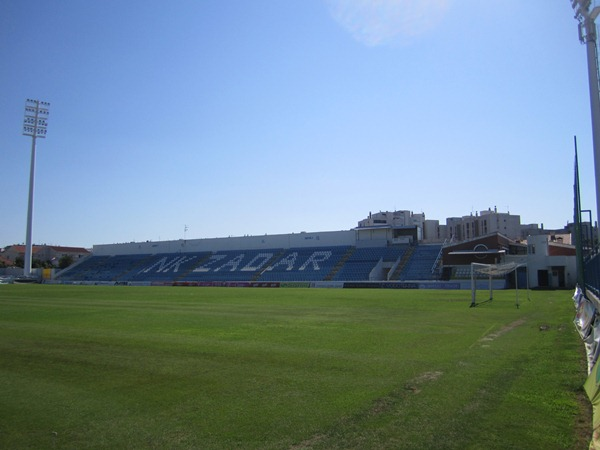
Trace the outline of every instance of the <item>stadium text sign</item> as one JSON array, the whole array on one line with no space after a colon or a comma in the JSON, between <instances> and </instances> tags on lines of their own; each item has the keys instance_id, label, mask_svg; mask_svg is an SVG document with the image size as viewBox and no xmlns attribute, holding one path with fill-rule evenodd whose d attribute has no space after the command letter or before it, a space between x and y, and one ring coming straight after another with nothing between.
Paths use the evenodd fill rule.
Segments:
<instances>
[{"instance_id":1,"label":"stadium text sign","mask_svg":"<svg viewBox=\"0 0 600 450\"><path fill-rule=\"evenodd\" d=\"M254 272L261 270L276 254L266 252L247 257L244 253L232 256L218 253L210 255L207 259L199 259L198 255L165 256L141 270L137 273L156 273L179 272L181 266L187 267L197 261L197 266L190 272L195 273L202 273L226 271ZM296 270L301 271L310 270L317 271L321 270L321 264L329 260L332 255L332 251L314 251L307 259L299 258L298 252L291 252L280 259L275 263L266 267L264 271L292 271Z\"/></svg>"}]
</instances>

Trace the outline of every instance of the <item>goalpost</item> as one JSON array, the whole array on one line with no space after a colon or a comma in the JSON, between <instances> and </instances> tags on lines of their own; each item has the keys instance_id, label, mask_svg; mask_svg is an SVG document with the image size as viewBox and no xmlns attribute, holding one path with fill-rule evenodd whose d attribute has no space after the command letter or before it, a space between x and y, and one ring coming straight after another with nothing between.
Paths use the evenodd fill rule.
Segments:
<instances>
[{"instance_id":1,"label":"goalpost","mask_svg":"<svg viewBox=\"0 0 600 450\"><path fill-rule=\"evenodd\" d=\"M517 270L520 267L527 267L527 263L511 262L506 263L496 264L471 263L471 302L470 307L474 307L486 302L493 300L493 278L506 277L509 273L514 273L514 281L516 293L516 307L519 308L519 296ZM477 282L478 275L487 275L489 294L489 299L479 303L476 302ZM527 291L529 297L529 289L528 272L527 275Z\"/></svg>"}]
</instances>

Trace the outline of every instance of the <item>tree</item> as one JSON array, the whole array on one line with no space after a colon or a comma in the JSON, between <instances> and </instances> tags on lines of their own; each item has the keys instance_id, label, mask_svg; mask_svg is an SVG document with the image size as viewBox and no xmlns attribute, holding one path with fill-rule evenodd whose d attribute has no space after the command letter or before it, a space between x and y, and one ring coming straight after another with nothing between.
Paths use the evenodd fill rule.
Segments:
<instances>
[{"instance_id":1,"label":"tree","mask_svg":"<svg viewBox=\"0 0 600 450\"><path fill-rule=\"evenodd\" d=\"M52 268L54 267L51 261L49 260L44 261L39 259L33 259L32 264L32 268L41 268L39 269L48 268Z\"/></svg>"},{"instance_id":2,"label":"tree","mask_svg":"<svg viewBox=\"0 0 600 450\"><path fill-rule=\"evenodd\" d=\"M58 266L61 270L66 268L72 264L73 264L74 260L72 255L64 254L59 260L59 264Z\"/></svg>"}]
</instances>

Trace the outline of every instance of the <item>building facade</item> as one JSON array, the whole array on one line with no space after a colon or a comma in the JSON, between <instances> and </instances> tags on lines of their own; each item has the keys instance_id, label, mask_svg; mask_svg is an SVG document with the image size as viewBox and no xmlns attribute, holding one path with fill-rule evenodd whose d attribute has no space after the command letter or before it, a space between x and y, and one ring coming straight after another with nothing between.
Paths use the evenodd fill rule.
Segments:
<instances>
[{"instance_id":1,"label":"building facade","mask_svg":"<svg viewBox=\"0 0 600 450\"><path fill-rule=\"evenodd\" d=\"M89 250L79 247L47 246L49 245L34 245L32 248L32 259L44 262L50 261L54 266L58 266L60 259L64 256L70 256L75 261L90 254ZM10 265L14 264L18 257L24 258L25 252L25 245L13 245L4 248L0 254L4 260L8 261Z\"/></svg>"},{"instance_id":2,"label":"building facade","mask_svg":"<svg viewBox=\"0 0 600 450\"><path fill-rule=\"evenodd\" d=\"M488 210L460 217L450 217L446 219L446 224L442 225L436 220L426 219L424 213L415 213L406 210L369 213L368 217L358 222L358 229L372 227L418 227L420 239L423 243L437 243L462 241L469 240L495 233L499 233L513 240L523 240L523 232L519 215L498 212L496 208ZM529 230L538 226L527 225Z\"/></svg>"},{"instance_id":3,"label":"building facade","mask_svg":"<svg viewBox=\"0 0 600 450\"><path fill-rule=\"evenodd\" d=\"M574 286L577 280L576 259L576 251L574 246L554 240L549 235L538 235L536 236L530 236L527 243L528 251L527 259L529 278L529 284L532 287L549 288L570 288Z\"/></svg>"}]
</instances>

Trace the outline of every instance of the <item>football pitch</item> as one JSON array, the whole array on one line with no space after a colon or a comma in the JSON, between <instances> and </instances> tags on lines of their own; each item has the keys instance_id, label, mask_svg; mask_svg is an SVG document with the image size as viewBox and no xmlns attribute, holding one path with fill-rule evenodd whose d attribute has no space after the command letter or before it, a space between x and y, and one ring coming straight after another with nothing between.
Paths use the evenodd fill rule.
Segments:
<instances>
[{"instance_id":1,"label":"football pitch","mask_svg":"<svg viewBox=\"0 0 600 450\"><path fill-rule=\"evenodd\" d=\"M105 448L202 449L563 449L586 448L591 434L590 408L582 388L586 373L583 344L572 323L575 313L570 291L546 291L520 292L520 308L515 308L515 291L496 291L493 301L470 309L470 291L337 289L294 289L1 285L0 290L0 448L65 449Z\"/></svg>"}]
</instances>

